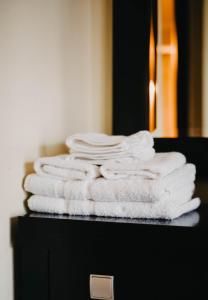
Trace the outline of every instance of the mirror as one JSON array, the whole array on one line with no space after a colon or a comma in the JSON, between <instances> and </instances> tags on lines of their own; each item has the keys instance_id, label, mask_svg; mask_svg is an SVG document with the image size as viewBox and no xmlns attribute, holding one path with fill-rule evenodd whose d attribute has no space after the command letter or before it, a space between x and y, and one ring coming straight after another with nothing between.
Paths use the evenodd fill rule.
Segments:
<instances>
[{"instance_id":1,"label":"mirror","mask_svg":"<svg viewBox=\"0 0 208 300\"><path fill-rule=\"evenodd\" d=\"M157 71L156 82L150 81L149 89L150 101L150 127L155 137L176 137L180 136L199 137L204 137L208 136L208 90L206 82L208 74L208 0L187 0L183 1L175 0L158 0L157 7L157 23L158 41L156 47L156 67ZM155 124L155 128L151 128L153 123Z\"/></svg>"},{"instance_id":2,"label":"mirror","mask_svg":"<svg viewBox=\"0 0 208 300\"><path fill-rule=\"evenodd\" d=\"M113 109L114 113L113 124L115 134L129 134L142 129L149 129L155 137L175 138L180 137L208 137L208 8L208 0L143 0L139 1L133 0L114 0L113 55L114 60L113 65Z\"/></svg>"}]
</instances>

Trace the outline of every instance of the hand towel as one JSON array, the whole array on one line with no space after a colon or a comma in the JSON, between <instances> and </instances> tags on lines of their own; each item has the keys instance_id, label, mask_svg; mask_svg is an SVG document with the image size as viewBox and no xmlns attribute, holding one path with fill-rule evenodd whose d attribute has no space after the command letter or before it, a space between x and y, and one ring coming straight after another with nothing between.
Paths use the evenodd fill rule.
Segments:
<instances>
[{"instance_id":1,"label":"hand towel","mask_svg":"<svg viewBox=\"0 0 208 300\"><path fill-rule=\"evenodd\" d=\"M76 159L90 160L96 164L101 164L105 161L109 159L129 157L135 157L142 161L145 161L153 157L155 152L153 148L154 141L152 135L147 131L141 131L137 133L129 136L111 136L104 134L94 133L76 134L68 137L66 141L66 145L70 148L71 158Z\"/></svg>"},{"instance_id":2,"label":"hand towel","mask_svg":"<svg viewBox=\"0 0 208 300\"><path fill-rule=\"evenodd\" d=\"M179 205L172 203L165 202L151 203L125 202L96 202L88 200L82 201L66 200L62 198L52 198L41 196L34 195L30 197L28 201L28 206L31 211L41 212L48 213L67 214L72 215L90 215L110 217L136 218L153 219L174 219L184 214L194 210L198 208L200 204L200 198L195 198L188 201Z\"/></svg>"},{"instance_id":3,"label":"hand towel","mask_svg":"<svg viewBox=\"0 0 208 300\"><path fill-rule=\"evenodd\" d=\"M152 179L157 179L165 176L169 174L186 163L186 158L182 153L176 152L169 152L165 153L156 153L154 157L146 162L142 162L135 159L129 158L121 160L121 159L110 160L106 162L101 166L100 171L103 176L108 179L134 178L139 177L147 178Z\"/></svg>"},{"instance_id":4,"label":"hand towel","mask_svg":"<svg viewBox=\"0 0 208 300\"><path fill-rule=\"evenodd\" d=\"M69 180L87 180L95 178L100 176L100 172L98 167L94 165L87 163L88 162L78 160L74 161L70 159L69 160L69 155L58 155L60 156L46 157L42 157L36 160L34 164L34 169L36 173L42 176L45 176L58 179Z\"/></svg>"}]
</instances>

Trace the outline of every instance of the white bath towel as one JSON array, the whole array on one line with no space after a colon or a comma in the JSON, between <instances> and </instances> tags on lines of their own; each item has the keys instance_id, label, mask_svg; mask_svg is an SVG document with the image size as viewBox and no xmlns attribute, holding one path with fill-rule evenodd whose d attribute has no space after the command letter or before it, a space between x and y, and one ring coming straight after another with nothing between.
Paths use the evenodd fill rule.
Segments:
<instances>
[{"instance_id":1,"label":"white bath towel","mask_svg":"<svg viewBox=\"0 0 208 300\"><path fill-rule=\"evenodd\" d=\"M174 196L176 192L179 192L184 189L189 190L193 187L193 183L195 178L195 166L192 164L186 164L186 165L176 170L172 173L161 179L157 180L150 180L146 179L138 180L126 180L124 179L111 181L103 178L99 178L92 181L80 181L70 180L66 181L54 179L33 174L27 176L24 183L24 187L26 191L35 194L44 196L78 200L85 200L90 199L96 201L112 201L110 202L119 201L129 201L156 202L162 199L166 199Z\"/></svg>"},{"instance_id":2,"label":"white bath towel","mask_svg":"<svg viewBox=\"0 0 208 300\"><path fill-rule=\"evenodd\" d=\"M98 167L94 165L87 163L88 162L78 160L74 161L70 159L69 160L69 155L58 155L60 156L46 157L42 157L37 159L34 164L34 169L36 173L42 176L45 176L58 179L69 180L86 180L93 179L100 176L100 172Z\"/></svg>"},{"instance_id":3,"label":"white bath towel","mask_svg":"<svg viewBox=\"0 0 208 300\"><path fill-rule=\"evenodd\" d=\"M65 181L41 176L33 174L27 176L24 183L24 187L26 191L34 194L53 197L77 200L85 200L90 199L96 201L129 201L156 202L162 199L167 199L183 188L189 189L192 186L195 179L195 174L196 170L194 164L186 164L186 165L176 170L165 177L158 180L139 179L135 180L126 180L124 179L111 181L103 178L99 178L92 181L79 181L71 180Z\"/></svg>"},{"instance_id":4,"label":"white bath towel","mask_svg":"<svg viewBox=\"0 0 208 300\"><path fill-rule=\"evenodd\" d=\"M68 137L66 141L66 145L70 148L71 158L76 159L90 160L96 164L101 164L105 161L111 159L118 158L131 157L135 157L142 161L145 161L153 157L155 152L153 148L154 141L152 135L147 131L141 131L137 133L129 136L111 136L104 134L94 133L76 134Z\"/></svg>"},{"instance_id":5,"label":"white bath towel","mask_svg":"<svg viewBox=\"0 0 208 300\"><path fill-rule=\"evenodd\" d=\"M31 174L26 177L24 184L24 190L33 194L51 197L78 200L85 200L90 199L89 190L90 181L86 180L82 181L78 180L70 180L66 181L54 179L53 178L43 177L36 174Z\"/></svg>"},{"instance_id":6,"label":"white bath towel","mask_svg":"<svg viewBox=\"0 0 208 300\"><path fill-rule=\"evenodd\" d=\"M198 208L200 204L200 199L196 198L184 203L182 200L182 204L178 205L173 203L165 202L160 202L152 204L151 203L125 202L96 202L88 200L84 201L79 201L67 200L60 198L52 198L41 196L35 196L30 197L28 201L28 206L31 211L41 212L48 213L67 214L72 215L90 215L110 217L138 218L159 219L174 219L184 214L194 210Z\"/></svg>"},{"instance_id":7,"label":"white bath towel","mask_svg":"<svg viewBox=\"0 0 208 300\"><path fill-rule=\"evenodd\" d=\"M129 158L125 159L120 159L110 160L106 162L102 165L100 169L101 173L105 178L110 179L133 178L140 177L152 179L157 179L165 176L169 174L186 163L186 158L182 153L176 152L169 152L165 153L156 153L154 157L147 161L142 163L136 159Z\"/></svg>"}]
</instances>

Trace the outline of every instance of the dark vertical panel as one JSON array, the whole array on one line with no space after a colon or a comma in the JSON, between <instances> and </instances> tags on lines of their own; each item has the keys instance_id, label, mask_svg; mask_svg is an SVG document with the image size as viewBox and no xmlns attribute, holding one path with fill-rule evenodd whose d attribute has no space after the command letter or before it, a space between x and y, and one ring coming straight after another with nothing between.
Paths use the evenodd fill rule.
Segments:
<instances>
[{"instance_id":1,"label":"dark vertical panel","mask_svg":"<svg viewBox=\"0 0 208 300\"><path fill-rule=\"evenodd\" d=\"M72 245L70 248L66 247L55 247L51 250L50 269L50 293L51 297L50 300L83 300L90 299L89 287L90 265L92 269L93 264L92 259L86 245L85 250L81 249L73 249L76 245Z\"/></svg>"},{"instance_id":2,"label":"dark vertical panel","mask_svg":"<svg viewBox=\"0 0 208 300\"><path fill-rule=\"evenodd\" d=\"M177 95L178 97L178 129L179 137L184 137L188 135L188 122L189 100L189 77L190 67L189 69L190 61L189 49L190 39L189 29L190 15L190 0L175 0L176 25L177 29L178 41L178 91Z\"/></svg>"},{"instance_id":3,"label":"dark vertical panel","mask_svg":"<svg viewBox=\"0 0 208 300\"><path fill-rule=\"evenodd\" d=\"M20 282L21 274L21 248L15 245L14 248L13 255L14 269L13 267L14 273L14 300L21 300L21 293L20 295L21 288L20 290L21 284L21 280Z\"/></svg>"},{"instance_id":4,"label":"dark vertical panel","mask_svg":"<svg viewBox=\"0 0 208 300\"><path fill-rule=\"evenodd\" d=\"M142 129L148 129L149 119L148 121L149 99L149 46L150 24L151 0L114 0L113 3L113 134L130 134Z\"/></svg>"},{"instance_id":5,"label":"dark vertical panel","mask_svg":"<svg viewBox=\"0 0 208 300\"><path fill-rule=\"evenodd\" d=\"M155 44L156 45L157 45L158 35L158 25L157 27L158 19L158 10L157 5L158 7L158 1L156 0L151 0L151 11L153 19L154 34ZM156 53L156 47L155 49L155 55ZM156 77L156 74L155 75Z\"/></svg>"},{"instance_id":6,"label":"dark vertical panel","mask_svg":"<svg viewBox=\"0 0 208 300\"><path fill-rule=\"evenodd\" d=\"M19 253L19 258L22 264L18 264L19 269L18 274L20 277L18 280L18 295L20 300L49 300L48 287L48 253L47 249L41 248L37 248L25 247L21 249L21 258Z\"/></svg>"},{"instance_id":7,"label":"dark vertical panel","mask_svg":"<svg viewBox=\"0 0 208 300\"><path fill-rule=\"evenodd\" d=\"M190 61L189 84L189 136L202 136L202 112L203 108L202 101L202 72L203 70L202 65L203 59L202 61L203 43L203 0L190 0L190 22L189 26L190 42L189 46L190 52Z\"/></svg>"}]
</instances>

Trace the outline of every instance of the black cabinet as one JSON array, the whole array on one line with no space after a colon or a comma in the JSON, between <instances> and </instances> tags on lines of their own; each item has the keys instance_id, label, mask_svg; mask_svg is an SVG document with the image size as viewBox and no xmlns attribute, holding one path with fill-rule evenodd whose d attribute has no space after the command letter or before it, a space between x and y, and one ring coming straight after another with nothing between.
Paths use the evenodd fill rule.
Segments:
<instances>
[{"instance_id":1,"label":"black cabinet","mask_svg":"<svg viewBox=\"0 0 208 300\"><path fill-rule=\"evenodd\" d=\"M208 205L203 205L198 211L184 216L172 222L86 217L54 216L41 214L30 214L22 217L18 217L16 238L14 244L15 260L16 300L90 300L89 281L90 274L107 275L114 276L114 300L152 299L156 300L167 299L206 299L208 279L208 264L207 260L208 246L207 242L208 236Z\"/></svg>"}]
</instances>

